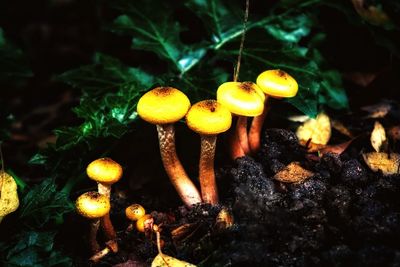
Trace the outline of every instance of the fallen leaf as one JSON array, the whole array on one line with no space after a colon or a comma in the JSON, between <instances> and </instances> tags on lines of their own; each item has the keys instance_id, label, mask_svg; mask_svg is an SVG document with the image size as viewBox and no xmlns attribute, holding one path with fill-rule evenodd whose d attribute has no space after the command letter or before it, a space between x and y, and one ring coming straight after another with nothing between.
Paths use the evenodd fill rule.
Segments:
<instances>
[{"instance_id":1,"label":"fallen leaf","mask_svg":"<svg viewBox=\"0 0 400 267\"><path fill-rule=\"evenodd\" d=\"M386 146L387 142L385 130L383 126L377 121L376 121L374 125L374 128L371 134L370 140L371 142L372 147L374 148L376 152L380 152L381 150L381 148L383 148Z\"/></svg>"},{"instance_id":2,"label":"fallen leaf","mask_svg":"<svg viewBox=\"0 0 400 267\"><path fill-rule=\"evenodd\" d=\"M399 173L400 158L400 154L394 153L390 153L370 152L372 153L368 153L362 154L365 162L372 171L377 172L379 169L385 176L388 175L395 174Z\"/></svg>"},{"instance_id":3,"label":"fallen leaf","mask_svg":"<svg viewBox=\"0 0 400 267\"><path fill-rule=\"evenodd\" d=\"M154 259L151 265L151 267L196 267L196 265L183 261L179 260L175 258L162 253L159 253Z\"/></svg>"},{"instance_id":4,"label":"fallen leaf","mask_svg":"<svg viewBox=\"0 0 400 267\"><path fill-rule=\"evenodd\" d=\"M400 140L400 126L395 126L393 127L388 130L388 134L393 140L398 141Z\"/></svg>"},{"instance_id":5,"label":"fallen leaf","mask_svg":"<svg viewBox=\"0 0 400 267\"><path fill-rule=\"evenodd\" d=\"M391 111L392 107L389 103L388 103L385 102L374 105L367 106L360 108L364 111L368 112L370 114L366 117L369 118L383 118Z\"/></svg>"},{"instance_id":6,"label":"fallen leaf","mask_svg":"<svg viewBox=\"0 0 400 267\"><path fill-rule=\"evenodd\" d=\"M377 6L371 5L365 0L352 0L353 5L357 13L365 20L374 25L383 25L391 21L387 14L383 11L381 7Z\"/></svg>"},{"instance_id":7,"label":"fallen leaf","mask_svg":"<svg viewBox=\"0 0 400 267\"><path fill-rule=\"evenodd\" d=\"M341 121L336 120L332 120L331 122L332 124L332 128L333 128L342 134L350 138L353 138L354 136L349 129L340 122Z\"/></svg>"},{"instance_id":8,"label":"fallen leaf","mask_svg":"<svg viewBox=\"0 0 400 267\"><path fill-rule=\"evenodd\" d=\"M178 242L178 241L183 239L193 231L197 226L197 224L193 223L189 224L189 223L185 224L184 224L176 228L171 231L171 235L174 242Z\"/></svg>"},{"instance_id":9,"label":"fallen leaf","mask_svg":"<svg viewBox=\"0 0 400 267\"><path fill-rule=\"evenodd\" d=\"M296 134L301 143L308 142L308 144L310 139L312 144L322 145L326 145L328 143L331 136L331 126L330 119L325 113L321 113L314 119L310 118L305 122L297 129Z\"/></svg>"},{"instance_id":10,"label":"fallen leaf","mask_svg":"<svg viewBox=\"0 0 400 267\"><path fill-rule=\"evenodd\" d=\"M342 154L355 139L355 138L352 139L346 142L340 144L334 145L326 146L318 151L321 153L319 154L323 155L329 153Z\"/></svg>"},{"instance_id":11,"label":"fallen leaf","mask_svg":"<svg viewBox=\"0 0 400 267\"><path fill-rule=\"evenodd\" d=\"M218 214L216 218L216 227L218 230L222 230L227 229L233 226L234 222L234 218L232 213L229 209L225 208L222 208L220 212Z\"/></svg>"},{"instance_id":12,"label":"fallen leaf","mask_svg":"<svg viewBox=\"0 0 400 267\"><path fill-rule=\"evenodd\" d=\"M348 73L344 74L345 78L349 79L357 85L361 86L362 87L366 87L369 85L376 79L377 75L376 73L369 73L355 72L351 72L353 73Z\"/></svg>"},{"instance_id":13,"label":"fallen leaf","mask_svg":"<svg viewBox=\"0 0 400 267\"><path fill-rule=\"evenodd\" d=\"M0 222L7 215L13 212L18 208L19 204L19 200L17 192L17 185L12 176L1 170L0 175Z\"/></svg>"},{"instance_id":14,"label":"fallen leaf","mask_svg":"<svg viewBox=\"0 0 400 267\"><path fill-rule=\"evenodd\" d=\"M298 183L303 181L313 176L315 174L314 173L308 170L307 170L300 166L299 162L293 162L288 165L282 170L275 174L274 179L285 183Z\"/></svg>"}]
</instances>

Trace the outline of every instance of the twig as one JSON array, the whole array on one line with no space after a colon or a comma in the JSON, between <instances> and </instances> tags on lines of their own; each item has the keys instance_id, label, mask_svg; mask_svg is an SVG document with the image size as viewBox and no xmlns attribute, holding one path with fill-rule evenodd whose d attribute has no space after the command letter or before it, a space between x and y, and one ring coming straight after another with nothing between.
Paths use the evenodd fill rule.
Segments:
<instances>
[{"instance_id":1,"label":"twig","mask_svg":"<svg viewBox=\"0 0 400 267\"><path fill-rule=\"evenodd\" d=\"M240 69L242 53L243 51L245 38L245 34L247 29L247 25L249 13L249 0L246 0L246 5L243 24L243 29L241 41L238 55L237 64L234 73L234 77L233 81L236 82L238 79Z\"/></svg>"}]
</instances>

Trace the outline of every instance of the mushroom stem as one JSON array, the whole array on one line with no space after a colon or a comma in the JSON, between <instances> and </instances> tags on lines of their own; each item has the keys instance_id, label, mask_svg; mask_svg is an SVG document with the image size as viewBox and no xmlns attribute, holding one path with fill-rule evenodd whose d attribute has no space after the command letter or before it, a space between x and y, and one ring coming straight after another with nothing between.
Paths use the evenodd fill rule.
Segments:
<instances>
[{"instance_id":1,"label":"mushroom stem","mask_svg":"<svg viewBox=\"0 0 400 267\"><path fill-rule=\"evenodd\" d=\"M239 142L237 133L235 128L230 134L229 143L230 145L231 159L234 160L237 158L239 158L245 156L245 154Z\"/></svg>"},{"instance_id":2,"label":"mushroom stem","mask_svg":"<svg viewBox=\"0 0 400 267\"><path fill-rule=\"evenodd\" d=\"M110 218L110 213L108 212L107 214L102 217L101 218L101 226L107 240L116 240L117 236ZM98 184L98 192L101 194L105 195L110 201L111 191L111 187L112 186L99 183Z\"/></svg>"},{"instance_id":3,"label":"mushroom stem","mask_svg":"<svg viewBox=\"0 0 400 267\"><path fill-rule=\"evenodd\" d=\"M248 139L247 128L247 117L243 116L238 116L236 127L236 135L237 133L239 143L245 155L248 155L250 151Z\"/></svg>"},{"instance_id":4,"label":"mushroom stem","mask_svg":"<svg viewBox=\"0 0 400 267\"><path fill-rule=\"evenodd\" d=\"M97 241L97 235L98 229L100 225L100 219L95 219L91 222L90 226L89 237L89 243L92 253L97 253L100 249L100 247Z\"/></svg>"},{"instance_id":5,"label":"mushroom stem","mask_svg":"<svg viewBox=\"0 0 400 267\"><path fill-rule=\"evenodd\" d=\"M261 115L254 117L251 124L248 136L249 145L251 153L255 154L259 151L261 142L261 131L268 111L267 106L267 104L268 96L266 96L264 109Z\"/></svg>"},{"instance_id":6,"label":"mushroom stem","mask_svg":"<svg viewBox=\"0 0 400 267\"><path fill-rule=\"evenodd\" d=\"M201 151L199 165L199 177L201 189L201 193L203 201L210 204L214 205L218 203L218 194L217 187L215 179L214 164L214 160L216 145L217 135L201 135Z\"/></svg>"},{"instance_id":7,"label":"mushroom stem","mask_svg":"<svg viewBox=\"0 0 400 267\"><path fill-rule=\"evenodd\" d=\"M166 172L169 177L171 182L175 188L178 194L186 206L190 207L195 204L201 203L201 198L199 192L196 187L190 179L186 173L177 155L175 145L175 130L173 124L165 124L163 125L157 125L157 129L160 149L161 158Z\"/></svg>"}]
</instances>

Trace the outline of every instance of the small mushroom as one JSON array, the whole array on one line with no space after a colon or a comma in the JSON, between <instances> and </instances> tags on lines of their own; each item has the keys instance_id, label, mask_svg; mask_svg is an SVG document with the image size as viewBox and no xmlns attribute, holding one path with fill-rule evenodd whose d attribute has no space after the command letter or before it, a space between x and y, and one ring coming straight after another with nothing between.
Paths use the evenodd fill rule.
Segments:
<instances>
[{"instance_id":1,"label":"small mushroom","mask_svg":"<svg viewBox=\"0 0 400 267\"><path fill-rule=\"evenodd\" d=\"M217 135L228 130L231 126L232 120L232 116L229 110L215 100L204 100L193 105L188 112L186 116L186 121L189 128L201 135L201 150L199 164L199 178L202 198L205 203L213 204L213 205L218 203L218 192L215 179L214 164L214 160L216 145Z\"/></svg>"},{"instance_id":2,"label":"small mushroom","mask_svg":"<svg viewBox=\"0 0 400 267\"><path fill-rule=\"evenodd\" d=\"M86 171L89 178L97 182L98 186L98 192L103 195L104 195L110 200L111 188L112 184L118 182L122 176L123 172L122 167L116 162L109 158L101 158L96 160L95 160L88 165ZM101 225L107 238L110 240L116 240L116 233L112 224L109 213L101 218Z\"/></svg>"},{"instance_id":3,"label":"small mushroom","mask_svg":"<svg viewBox=\"0 0 400 267\"><path fill-rule=\"evenodd\" d=\"M294 97L297 93L298 89L298 85L295 79L287 73L281 70L277 69L278 70L268 70L261 73L257 78L256 82L259 88L266 94L265 101L265 107L263 113L253 119L249 132L249 144L251 152L255 153L259 150L260 146L260 136L264 121L266 116L267 110L266 106L268 98L268 96L275 98L289 98Z\"/></svg>"},{"instance_id":4,"label":"small mushroom","mask_svg":"<svg viewBox=\"0 0 400 267\"><path fill-rule=\"evenodd\" d=\"M247 117L259 116L263 112L264 108L265 95L259 87L255 83L249 82L226 82L219 86L217 93L217 101L229 109L231 113L238 116L236 127L236 132L234 136L231 148L231 155L233 159L249 154L249 147L247 135Z\"/></svg>"},{"instance_id":5,"label":"small mushroom","mask_svg":"<svg viewBox=\"0 0 400 267\"><path fill-rule=\"evenodd\" d=\"M105 215L109 213L110 209L110 202L107 196L101 194L97 192L91 191L92 192L87 192L83 194L78 197L75 204L77 212L81 215L91 220L91 225L89 237L89 242L91 249L93 253L96 253L101 249L97 241L97 233L100 223L100 218L104 217Z\"/></svg>"},{"instance_id":6,"label":"small mushroom","mask_svg":"<svg viewBox=\"0 0 400 267\"><path fill-rule=\"evenodd\" d=\"M175 145L175 132L173 124L183 118L186 114L190 107L190 102L186 95L177 89L170 87L158 87L148 92L141 97L137 106L137 112L142 119L150 123L157 125L158 136L161 156L165 170L177 192L185 205L189 207L202 201L199 192L193 182L191 181L183 167L177 155Z\"/></svg>"},{"instance_id":7,"label":"small mushroom","mask_svg":"<svg viewBox=\"0 0 400 267\"><path fill-rule=\"evenodd\" d=\"M135 222L145 215L145 211L144 207L139 204L132 204L125 209L125 214L128 219L133 222ZM133 226L134 225L130 224L127 231L128 231L132 230Z\"/></svg>"}]
</instances>

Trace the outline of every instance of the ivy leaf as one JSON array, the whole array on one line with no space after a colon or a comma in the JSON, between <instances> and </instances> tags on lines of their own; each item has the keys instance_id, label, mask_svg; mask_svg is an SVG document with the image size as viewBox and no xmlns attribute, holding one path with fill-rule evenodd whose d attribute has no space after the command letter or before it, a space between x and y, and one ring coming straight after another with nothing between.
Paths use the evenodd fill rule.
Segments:
<instances>
[{"instance_id":1,"label":"ivy leaf","mask_svg":"<svg viewBox=\"0 0 400 267\"><path fill-rule=\"evenodd\" d=\"M31 188L27 194L23 198L19 210L19 219L23 221L25 225L32 227L41 227L51 220L62 220L63 215L73 210L74 206L69 200L67 195L62 192L58 191L54 179L49 178Z\"/></svg>"},{"instance_id":2,"label":"ivy leaf","mask_svg":"<svg viewBox=\"0 0 400 267\"><path fill-rule=\"evenodd\" d=\"M159 57L172 63L181 75L185 73L195 65L206 53L206 49L202 46L184 45L180 39L181 25L172 19L172 9L171 5L163 1L156 4L158 10L163 10L162 14L155 12L153 6L144 1L114 1L112 5L114 8L124 13L115 19L110 29L116 33L134 35L132 42L132 48L150 51L156 53Z\"/></svg>"},{"instance_id":3,"label":"ivy leaf","mask_svg":"<svg viewBox=\"0 0 400 267\"><path fill-rule=\"evenodd\" d=\"M0 27L0 83L3 83L7 85L12 85L19 86L23 85L27 78L31 77L32 73L28 66L27 61L22 51L11 44L9 42L5 37L2 29Z\"/></svg>"},{"instance_id":4,"label":"ivy leaf","mask_svg":"<svg viewBox=\"0 0 400 267\"><path fill-rule=\"evenodd\" d=\"M267 23L264 27L267 32L272 36L278 40L288 43L298 43L303 37L308 36L314 23L310 16L303 13L295 15L278 16L277 19L270 23Z\"/></svg>"},{"instance_id":5,"label":"ivy leaf","mask_svg":"<svg viewBox=\"0 0 400 267\"><path fill-rule=\"evenodd\" d=\"M4 265L5 266L35 267L68 266L72 266L72 259L63 254L54 248L54 240L56 233L52 231L48 232L32 231L23 231L16 235L10 240L0 243L0 249L2 252L0 258Z\"/></svg>"},{"instance_id":6,"label":"ivy leaf","mask_svg":"<svg viewBox=\"0 0 400 267\"><path fill-rule=\"evenodd\" d=\"M187 2L184 4L202 19L207 29L214 48L217 49L227 42L242 34L243 30L243 7L237 7L230 1L204 0L192 0Z\"/></svg>"}]
</instances>

